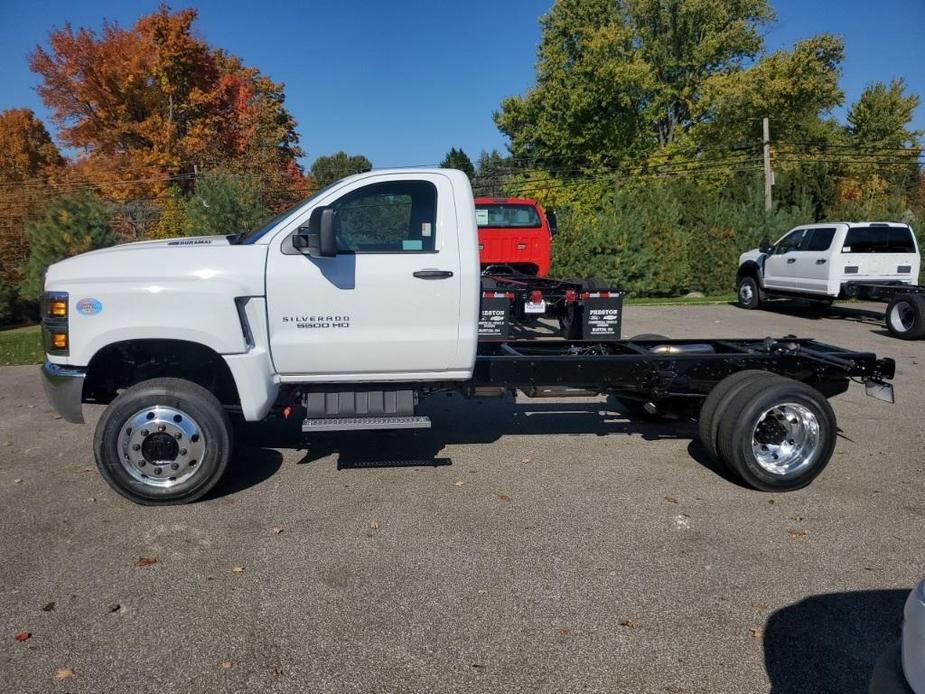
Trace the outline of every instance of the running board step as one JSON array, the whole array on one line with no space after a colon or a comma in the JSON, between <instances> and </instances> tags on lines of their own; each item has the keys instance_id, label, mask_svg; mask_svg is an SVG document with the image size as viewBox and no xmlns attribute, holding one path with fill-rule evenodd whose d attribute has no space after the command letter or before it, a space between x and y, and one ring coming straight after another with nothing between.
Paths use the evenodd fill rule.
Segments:
<instances>
[{"instance_id":1,"label":"running board step","mask_svg":"<svg viewBox=\"0 0 925 694\"><path fill-rule=\"evenodd\" d=\"M395 416L392 417L327 418L305 419L302 424L302 432L332 431L363 430L414 429L431 427L431 420L425 416Z\"/></svg>"}]
</instances>

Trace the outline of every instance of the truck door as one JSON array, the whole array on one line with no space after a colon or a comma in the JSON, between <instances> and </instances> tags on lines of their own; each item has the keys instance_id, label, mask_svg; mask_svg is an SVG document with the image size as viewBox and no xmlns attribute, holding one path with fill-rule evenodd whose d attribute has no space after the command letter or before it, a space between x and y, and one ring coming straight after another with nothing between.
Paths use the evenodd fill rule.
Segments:
<instances>
[{"instance_id":1,"label":"truck door","mask_svg":"<svg viewBox=\"0 0 925 694\"><path fill-rule=\"evenodd\" d=\"M460 258L456 235L457 225L452 186L447 178L436 174L422 174L410 181L406 176L392 175L360 180L323 203L334 208L338 255L331 258L310 257L293 249L289 230L270 250L267 266L268 317L273 361L279 374L361 381L365 375L380 377L435 373L452 368L457 357L460 311Z\"/></svg>"},{"instance_id":2,"label":"truck door","mask_svg":"<svg viewBox=\"0 0 925 694\"><path fill-rule=\"evenodd\" d=\"M776 244L773 253L765 260L764 273L764 286L770 289L779 289L792 290L794 286L794 268L798 263L799 256L797 250L806 233L805 229L797 229L789 233Z\"/></svg>"},{"instance_id":3,"label":"truck door","mask_svg":"<svg viewBox=\"0 0 925 694\"><path fill-rule=\"evenodd\" d=\"M827 294L831 264L831 246L836 233L836 228L814 228L807 231L799 246L793 253L797 260L787 268L792 272L794 289L805 293Z\"/></svg>"}]
</instances>

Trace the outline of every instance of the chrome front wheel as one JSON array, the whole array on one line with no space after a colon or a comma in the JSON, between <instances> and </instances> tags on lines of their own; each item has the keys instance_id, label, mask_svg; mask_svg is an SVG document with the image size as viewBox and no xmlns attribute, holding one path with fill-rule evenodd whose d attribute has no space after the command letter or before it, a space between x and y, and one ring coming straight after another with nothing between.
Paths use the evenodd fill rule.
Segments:
<instances>
[{"instance_id":1,"label":"chrome front wheel","mask_svg":"<svg viewBox=\"0 0 925 694\"><path fill-rule=\"evenodd\" d=\"M126 421L119 435L119 450L120 460L127 473L140 483L157 487L170 487L184 483L203 469L200 463L207 453L207 442L201 426L189 413L174 408L156 405L138 411Z\"/></svg>"}]
</instances>

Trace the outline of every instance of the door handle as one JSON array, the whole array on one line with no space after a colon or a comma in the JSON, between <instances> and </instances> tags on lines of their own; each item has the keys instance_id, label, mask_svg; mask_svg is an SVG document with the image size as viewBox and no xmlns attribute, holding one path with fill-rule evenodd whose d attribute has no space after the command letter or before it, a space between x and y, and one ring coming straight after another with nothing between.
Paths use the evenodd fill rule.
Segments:
<instances>
[{"instance_id":1,"label":"door handle","mask_svg":"<svg viewBox=\"0 0 925 694\"><path fill-rule=\"evenodd\" d=\"M432 269L427 269L414 272L413 276L417 278L429 280L436 279L445 279L450 278L454 275L452 271Z\"/></svg>"},{"instance_id":2,"label":"door handle","mask_svg":"<svg viewBox=\"0 0 925 694\"><path fill-rule=\"evenodd\" d=\"M796 262L796 259L794 258L788 258L787 261L788 264L792 264Z\"/></svg>"},{"instance_id":3,"label":"door handle","mask_svg":"<svg viewBox=\"0 0 925 694\"><path fill-rule=\"evenodd\" d=\"M816 262L817 265L822 265L826 263L826 259L817 259Z\"/></svg>"}]
</instances>

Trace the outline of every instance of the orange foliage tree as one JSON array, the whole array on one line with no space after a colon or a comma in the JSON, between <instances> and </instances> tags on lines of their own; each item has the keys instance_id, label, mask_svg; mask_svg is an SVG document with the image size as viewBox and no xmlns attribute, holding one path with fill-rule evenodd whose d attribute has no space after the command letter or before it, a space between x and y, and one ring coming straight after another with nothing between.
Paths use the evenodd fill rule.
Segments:
<instances>
[{"instance_id":1,"label":"orange foliage tree","mask_svg":"<svg viewBox=\"0 0 925 694\"><path fill-rule=\"evenodd\" d=\"M51 33L47 47L38 46L29 58L31 67L42 79L37 91L50 111L63 143L77 150L81 174L98 185L106 196L118 201L161 198L173 183L189 192L196 172L219 165L258 175L274 208L304 194L304 178L297 159L301 155L295 121L284 105L283 86L226 52L210 46L192 32L197 13L192 8L173 12L163 4L156 13L140 18L129 30L106 22L100 34L68 25Z\"/></svg>"},{"instance_id":2,"label":"orange foliage tree","mask_svg":"<svg viewBox=\"0 0 925 694\"><path fill-rule=\"evenodd\" d=\"M49 186L62 176L64 161L42 122L28 109L11 109L0 113L0 286L0 303L9 298L9 293L22 279L22 269L29 251L24 232L24 224L41 200L47 196Z\"/></svg>"}]
</instances>

